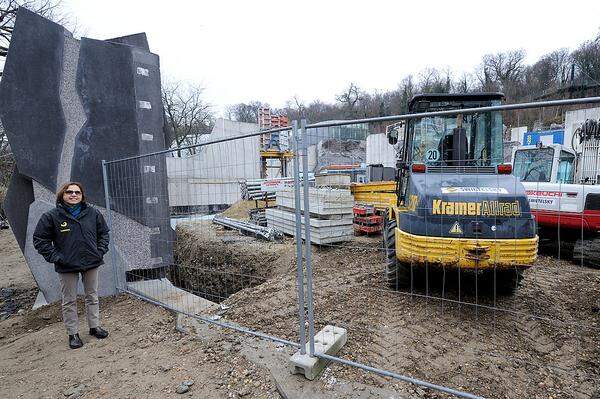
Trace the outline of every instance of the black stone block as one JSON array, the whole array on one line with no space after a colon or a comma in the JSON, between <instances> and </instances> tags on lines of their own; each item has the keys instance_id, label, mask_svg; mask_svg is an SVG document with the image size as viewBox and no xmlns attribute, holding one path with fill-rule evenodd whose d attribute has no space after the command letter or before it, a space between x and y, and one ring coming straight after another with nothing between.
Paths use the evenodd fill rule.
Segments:
<instances>
[{"instance_id":1,"label":"black stone block","mask_svg":"<svg viewBox=\"0 0 600 399\"><path fill-rule=\"evenodd\" d=\"M11 177L6 198L4 202L4 209L14 235L23 253L25 251L25 247L30 203L34 202L34 194L31 180L20 174L16 166Z\"/></svg>"},{"instance_id":2,"label":"black stone block","mask_svg":"<svg viewBox=\"0 0 600 399\"><path fill-rule=\"evenodd\" d=\"M134 34L105 40L108 42L118 43L141 48L149 52L150 51L148 43L146 33L137 33L139 34Z\"/></svg>"},{"instance_id":3,"label":"black stone block","mask_svg":"<svg viewBox=\"0 0 600 399\"><path fill-rule=\"evenodd\" d=\"M131 156L139 153L139 140L137 134L137 124L134 106L135 100L133 85L131 48L126 46L93 39L82 38L80 48L77 78L77 85L88 120L75 139L75 147L71 174L74 181L84 182L89 202L105 206L103 183L101 169L101 161Z\"/></svg>"},{"instance_id":4,"label":"black stone block","mask_svg":"<svg viewBox=\"0 0 600 399\"><path fill-rule=\"evenodd\" d=\"M9 50L0 84L0 115L19 169L21 173L34 179L52 191L56 191L56 177L62 149L65 125L59 97L59 88L61 77L64 36L66 32L63 27L39 16L23 7L19 7Z\"/></svg>"}]
</instances>

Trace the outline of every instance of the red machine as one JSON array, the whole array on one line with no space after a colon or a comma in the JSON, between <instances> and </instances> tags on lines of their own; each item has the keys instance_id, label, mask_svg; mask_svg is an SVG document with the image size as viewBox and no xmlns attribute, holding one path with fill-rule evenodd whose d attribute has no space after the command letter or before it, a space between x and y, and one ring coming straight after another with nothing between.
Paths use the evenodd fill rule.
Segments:
<instances>
[{"instance_id":1,"label":"red machine","mask_svg":"<svg viewBox=\"0 0 600 399\"><path fill-rule=\"evenodd\" d=\"M374 206L368 205L355 205L353 208L354 217L353 222L354 230L356 235L364 234L381 233L383 226L383 216L377 214L377 211Z\"/></svg>"}]
</instances>

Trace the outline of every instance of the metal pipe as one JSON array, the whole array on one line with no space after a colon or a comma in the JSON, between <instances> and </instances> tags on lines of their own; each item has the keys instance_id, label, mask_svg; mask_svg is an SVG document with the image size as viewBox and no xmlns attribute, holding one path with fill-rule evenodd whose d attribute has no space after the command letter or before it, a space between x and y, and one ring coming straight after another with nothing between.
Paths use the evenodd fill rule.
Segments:
<instances>
[{"instance_id":1,"label":"metal pipe","mask_svg":"<svg viewBox=\"0 0 600 399\"><path fill-rule=\"evenodd\" d=\"M302 159L303 168L304 192L304 213L305 235L305 255L306 269L307 291L307 299L309 330L309 344L310 356L314 356L314 337L315 333L313 305L312 263L310 228L310 220L309 187L308 170L308 141L306 125L306 120L302 118L300 128L301 134L303 158Z\"/></svg>"},{"instance_id":2,"label":"metal pipe","mask_svg":"<svg viewBox=\"0 0 600 399\"><path fill-rule=\"evenodd\" d=\"M253 137L271 133L286 131L292 130L290 127L283 127L281 128L276 128L268 130L257 131L243 135L214 140L203 143L163 150L146 154L108 161L107 162L108 164L118 162L129 160L137 159L142 157L165 154L189 149L196 148L213 144L237 140L245 138Z\"/></svg>"},{"instance_id":3,"label":"metal pipe","mask_svg":"<svg viewBox=\"0 0 600 399\"><path fill-rule=\"evenodd\" d=\"M352 124L357 124L377 122L390 122L402 120L416 119L426 117L480 113L485 112L502 111L552 107L570 105L585 104L600 103L600 97L588 97L584 98L523 103L473 108L455 109L451 110L428 112L388 116L384 117L364 118L360 119L328 122L318 123L307 125L306 128L316 128L342 126Z\"/></svg>"},{"instance_id":4,"label":"metal pipe","mask_svg":"<svg viewBox=\"0 0 600 399\"><path fill-rule=\"evenodd\" d=\"M339 358L321 353L318 353L314 356L324 359L359 368L385 376L397 379L406 382L432 389L464 398L473 399L485 399L483 397L446 387L430 383L414 378L387 371L344 359Z\"/></svg>"},{"instance_id":5,"label":"metal pipe","mask_svg":"<svg viewBox=\"0 0 600 399\"><path fill-rule=\"evenodd\" d=\"M103 160L101 161L102 167L102 171L104 191L105 201L105 206L107 211L109 231L109 250L111 254L111 260L113 271L113 276L116 288L118 289L120 285L119 282L119 274L117 270L116 250L114 244L113 221L109 192L108 183L107 161Z\"/></svg>"},{"instance_id":6,"label":"metal pipe","mask_svg":"<svg viewBox=\"0 0 600 399\"><path fill-rule=\"evenodd\" d=\"M236 220L221 216L217 216L213 218L212 222L219 225L240 231L242 233L248 233L253 236L258 238L262 238L266 240L273 241L283 238L283 233L274 228L270 228L261 226L255 224Z\"/></svg>"},{"instance_id":7,"label":"metal pipe","mask_svg":"<svg viewBox=\"0 0 600 399\"><path fill-rule=\"evenodd\" d=\"M306 352L305 310L304 309L305 302L304 291L304 281L303 262L302 245L301 222L300 197L299 160L298 159L299 155L298 150L298 123L295 119L292 123L292 141L294 152L293 162L294 172L295 213L296 224L295 229L295 233L297 257L297 278L298 300L299 331L300 335L300 351L303 356Z\"/></svg>"}]
</instances>

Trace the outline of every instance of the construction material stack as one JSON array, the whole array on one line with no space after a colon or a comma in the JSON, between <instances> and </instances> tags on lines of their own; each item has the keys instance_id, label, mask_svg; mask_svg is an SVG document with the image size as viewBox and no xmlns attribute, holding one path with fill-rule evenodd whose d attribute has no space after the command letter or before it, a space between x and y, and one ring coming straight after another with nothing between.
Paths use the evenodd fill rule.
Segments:
<instances>
[{"instance_id":1,"label":"construction material stack","mask_svg":"<svg viewBox=\"0 0 600 399\"><path fill-rule=\"evenodd\" d=\"M267 221L265 213L266 208L253 208L248 211L249 218L250 222L256 224L260 226L267 227Z\"/></svg>"},{"instance_id":2,"label":"construction material stack","mask_svg":"<svg viewBox=\"0 0 600 399\"><path fill-rule=\"evenodd\" d=\"M262 188L262 184L268 180L266 179L254 179L252 180L243 180L239 182L240 186L241 198L247 200L275 200L275 192L269 191L264 191Z\"/></svg>"},{"instance_id":3,"label":"construction material stack","mask_svg":"<svg viewBox=\"0 0 600 399\"><path fill-rule=\"evenodd\" d=\"M283 188L290 187L294 185L294 179L290 176L285 178L258 179L246 180L242 180L239 182L240 186L241 198L247 200L274 200L277 192ZM315 175L309 172L307 176L310 183L315 182Z\"/></svg>"},{"instance_id":4,"label":"construction material stack","mask_svg":"<svg viewBox=\"0 0 600 399\"><path fill-rule=\"evenodd\" d=\"M353 199L350 190L327 188L309 188L310 216L310 236L312 244L328 244L351 240L353 235ZM295 235L296 222L295 207L295 198L293 186L277 192L276 204L277 208L265 210L268 226L280 230L289 235ZM300 204L300 209L302 216L302 238L305 238L304 230L306 213L304 209L304 195L301 193Z\"/></svg>"},{"instance_id":5,"label":"construction material stack","mask_svg":"<svg viewBox=\"0 0 600 399\"><path fill-rule=\"evenodd\" d=\"M353 223L355 235L370 234L378 234L382 231L383 223L383 216L377 214L376 208L371 205L356 204L353 209L354 219L354 223Z\"/></svg>"}]
</instances>

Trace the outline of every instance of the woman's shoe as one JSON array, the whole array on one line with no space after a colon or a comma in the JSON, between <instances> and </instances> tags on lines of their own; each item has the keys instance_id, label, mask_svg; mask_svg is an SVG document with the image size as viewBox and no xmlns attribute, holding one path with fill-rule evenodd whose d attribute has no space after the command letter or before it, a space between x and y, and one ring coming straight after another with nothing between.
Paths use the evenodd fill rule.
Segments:
<instances>
[{"instance_id":1,"label":"woman's shoe","mask_svg":"<svg viewBox=\"0 0 600 399\"><path fill-rule=\"evenodd\" d=\"M75 349L79 348L83 346L83 343L79 336L79 334L75 334L73 335L69 335L69 346L71 349Z\"/></svg>"},{"instance_id":2,"label":"woman's shoe","mask_svg":"<svg viewBox=\"0 0 600 399\"><path fill-rule=\"evenodd\" d=\"M99 327L95 327L97 328L90 328L89 333L91 335L99 339L104 339L104 338L108 337L109 333L105 330Z\"/></svg>"}]
</instances>

